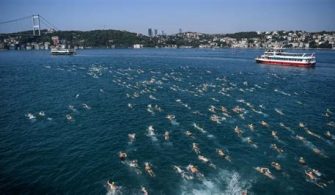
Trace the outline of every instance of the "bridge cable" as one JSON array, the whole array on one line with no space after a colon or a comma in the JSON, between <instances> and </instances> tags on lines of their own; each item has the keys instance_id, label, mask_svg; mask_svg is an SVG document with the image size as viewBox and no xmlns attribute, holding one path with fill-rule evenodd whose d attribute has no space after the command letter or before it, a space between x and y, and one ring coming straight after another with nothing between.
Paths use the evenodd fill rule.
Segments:
<instances>
[{"instance_id":1,"label":"bridge cable","mask_svg":"<svg viewBox=\"0 0 335 195\"><path fill-rule=\"evenodd\" d=\"M41 17L44 22L48 25L50 26L48 27L51 27L56 30L59 30L57 28L44 18L43 16L39 15L39 17Z\"/></svg>"},{"instance_id":2,"label":"bridge cable","mask_svg":"<svg viewBox=\"0 0 335 195\"><path fill-rule=\"evenodd\" d=\"M5 24L15 22L22 20L23 20L33 17L31 16L27 16L19 18L6 21L0 22L0 26L2 24Z\"/></svg>"}]
</instances>

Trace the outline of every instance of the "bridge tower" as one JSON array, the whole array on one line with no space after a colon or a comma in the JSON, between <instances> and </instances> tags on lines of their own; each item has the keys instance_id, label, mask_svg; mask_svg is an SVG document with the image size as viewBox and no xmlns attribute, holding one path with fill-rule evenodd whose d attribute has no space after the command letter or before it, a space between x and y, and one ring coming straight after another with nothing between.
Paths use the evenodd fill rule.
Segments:
<instances>
[{"instance_id":1,"label":"bridge tower","mask_svg":"<svg viewBox=\"0 0 335 195\"><path fill-rule=\"evenodd\" d=\"M40 30L40 16L38 15L34 15L32 16L33 32L33 36L39 36L41 35Z\"/></svg>"}]
</instances>

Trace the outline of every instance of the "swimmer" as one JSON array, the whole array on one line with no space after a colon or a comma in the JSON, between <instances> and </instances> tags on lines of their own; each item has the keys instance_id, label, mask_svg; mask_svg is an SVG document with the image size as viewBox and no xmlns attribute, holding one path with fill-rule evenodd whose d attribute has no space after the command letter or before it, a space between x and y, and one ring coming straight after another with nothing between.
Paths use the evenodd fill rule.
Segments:
<instances>
[{"instance_id":1,"label":"swimmer","mask_svg":"<svg viewBox=\"0 0 335 195\"><path fill-rule=\"evenodd\" d=\"M114 191L117 190L118 186L113 182L111 184L108 180L107 183L107 184L110 191Z\"/></svg>"},{"instance_id":2,"label":"swimmer","mask_svg":"<svg viewBox=\"0 0 335 195\"><path fill-rule=\"evenodd\" d=\"M67 120L72 121L73 119L71 115L69 114L67 114L66 117Z\"/></svg>"},{"instance_id":3,"label":"swimmer","mask_svg":"<svg viewBox=\"0 0 335 195\"><path fill-rule=\"evenodd\" d=\"M231 160L229 156L225 154L225 153L223 149L216 149L217 154L221 157L224 158L230 162L231 162Z\"/></svg>"},{"instance_id":4,"label":"swimmer","mask_svg":"<svg viewBox=\"0 0 335 195\"><path fill-rule=\"evenodd\" d=\"M318 175L312 170L305 170L305 175L307 180L308 180L316 185L321 188L327 187L327 184L322 182L320 182L320 179Z\"/></svg>"},{"instance_id":5,"label":"swimmer","mask_svg":"<svg viewBox=\"0 0 335 195\"><path fill-rule=\"evenodd\" d=\"M209 161L209 159L201 155L198 155L198 159L203 162L206 163L210 162Z\"/></svg>"},{"instance_id":6,"label":"swimmer","mask_svg":"<svg viewBox=\"0 0 335 195\"><path fill-rule=\"evenodd\" d=\"M216 149L217 154L221 157L225 157L227 155L225 154L223 149Z\"/></svg>"},{"instance_id":7,"label":"swimmer","mask_svg":"<svg viewBox=\"0 0 335 195\"><path fill-rule=\"evenodd\" d=\"M28 119L33 120L37 118L33 115L34 114L29 113L25 115L27 116L25 117L28 117Z\"/></svg>"},{"instance_id":8,"label":"swimmer","mask_svg":"<svg viewBox=\"0 0 335 195\"><path fill-rule=\"evenodd\" d=\"M243 132L241 130L237 125L234 130L237 135L240 136L241 136Z\"/></svg>"},{"instance_id":9,"label":"swimmer","mask_svg":"<svg viewBox=\"0 0 335 195\"><path fill-rule=\"evenodd\" d=\"M285 114L279 109L275 108L275 110L278 114L283 115Z\"/></svg>"},{"instance_id":10,"label":"swimmer","mask_svg":"<svg viewBox=\"0 0 335 195\"><path fill-rule=\"evenodd\" d=\"M119 158L122 162L123 161L127 158L127 154L125 152L121 152L120 150L119 154Z\"/></svg>"},{"instance_id":11,"label":"swimmer","mask_svg":"<svg viewBox=\"0 0 335 195\"><path fill-rule=\"evenodd\" d=\"M301 105L304 104L300 101L296 101L296 103Z\"/></svg>"},{"instance_id":12,"label":"swimmer","mask_svg":"<svg viewBox=\"0 0 335 195\"><path fill-rule=\"evenodd\" d=\"M165 141L168 141L169 139L169 132L167 131L165 131L164 136Z\"/></svg>"},{"instance_id":13,"label":"swimmer","mask_svg":"<svg viewBox=\"0 0 335 195\"><path fill-rule=\"evenodd\" d=\"M227 108L226 108L223 106L221 106L221 111L225 113L229 112L228 111Z\"/></svg>"},{"instance_id":14,"label":"swimmer","mask_svg":"<svg viewBox=\"0 0 335 195\"><path fill-rule=\"evenodd\" d=\"M334 135L329 132L331 131L326 131L325 136L329 139L335 140L335 136Z\"/></svg>"},{"instance_id":15,"label":"swimmer","mask_svg":"<svg viewBox=\"0 0 335 195\"><path fill-rule=\"evenodd\" d=\"M236 113L239 114L244 112L244 109L238 106L235 106L232 110L234 110L232 111Z\"/></svg>"},{"instance_id":16,"label":"swimmer","mask_svg":"<svg viewBox=\"0 0 335 195\"><path fill-rule=\"evenodd\" d=\"M252 147L257 148L259 147L254 143L250 137L247 137L246 139L247 143L251 145Z\"/></svg>"},{"instance_id":17,"label":"swimmer","mask_svg":"<svg viewBox=\"0 0 335 195\"><path fill-rule=\"evenodd\" d=\"M192 136L192 133L190 131L186 131L185 134L186 135L190 137Z\"/></svg>"},{"instance_id":18,"label":"swimmer","mask_svg":"<svg viewBox=\"0 0 335 195\"><path fill-rule=\"evenodd\" d=\"M141 186L141 191L144 195L148 195L148 193L145 187L143 186Z\"/></svg>"},{"instance_id":19,"label":"swimmer","mask_svg":"<svg viewBox=\"0 0 335 195\"><path fill-rule=\"evenodd\" d=\"M296 138L304 143L304 145L305 145L314 152L314 153L319 155L325 158L328 158L325 154L320 151L322 150L320 150L314 145L310 142L305 139L304 137L296 135Z\"/></svg>"},{"instance_id":20,"label":"swimmer","mask_svg":"<svg viewBox=\"0 0 335 195\"><path fill-rule=\"evenodd\" d=\"M154 136L155 135L153 126L151 125L150 125L147 130L148 132L149 137L150 136Z\"/></svg>"},{"instance_id":21,"label":"swimmer","mask_svg":"<svg viewBox=\"0 0 335 195\"><path fill-rule=\"evenodd\" d=\"M305 127L304 123L300 122L299 123L299 127L304 128L305 128Z\"/></svg>"},{"instance_id":22,"label":"swimmer","mask_svg":"<svg viewBox=\"0 0 335 195\"><path fill-rule=\"evenodd\" d=\"M137 175L138 173L138 175L142 174L141 170L139 168L138 161L136 160L132 160L127 162L126 161L126 165L127 165L135 171Z\"/></svg>"},{"instance_id":23,"label":"swimmer","mask_svg":"<svg viewBox=\"0 0 335 195\"><path fill-rule=\"evenodd\" d=\"M209 166L215 169L216 169L216 166L212 163L211 163L209 159L201 155L198 155L198 159L204 163L208 164Z\"/></svg>"},{"instance_id":24,"label":"swimmer","mask_svg":"<svg viewBox=\"0 0 335 195\"><path fill-rule=\"evenodd\" d=\"M222 114L226 117L230 118L231 117L228 113L224 112Z\"/></svg>"},{"instance_id":25,"label":"swimmer","mask_svg":"<svg viewBox=\"0 0 335 195\"><path fill-rule=\"evenodd\" d=\"M306 169L305 173L306 177L311 180L316 180L317 179L316 176L315 177L312 171L307 171Z\"/></svg>"},{"instance_id":26,"label":"swimmer","mask_svg":"<svg viewBox=\"0 0 335 195\"><path fill-rule=\"evenodd\" d=\"M200 152L199 145L196 143L192 143L192 149L196 154L200 154Z\"/></svg>"},{"instance_id":27,"label":"swimmer","mask_svg":"<svg viewBox=\"0 0 335 195\"><path fill-rule=\"evenodd\" d=\"M149 95L149 98L153 100L157 100L157 98L152 95Z\"/></svg>"},{"instance_id":28,"label":"swimmer","mask_svg":"<svg viewBox=\"0 0 335 195\"><path fill-rule=\"evenodd\" d=\"M255 170L264 175L265 176L266 176L271 179L275 179L275 178L272 174L268 168L260 167L256 167Z\"/></svg>"},{"instance_id":29,"label":"swimmer","mask_svg":"<svg viewBox=\"0 0 335 195\"><path fill-rule=\"evenodd\" d=\"M321 150L317 149L319 148L313 147L312 150L313 152L319 155L323 155L321 153Z\"/></svg>"},{"instance_id":30,"label":"swimmer","mask_svg":"<svg viewBox=\"0 0 335 195\"><path fill-rule=\"evenodd\" d=\"M254 108L254 107L251 103L247 102L246 101L246 105L250 108Z\"/></svg>"},{"instance_id":31,"label":"swimmer","mask_svg":"<svg viewBox=\"0 0 335 195\"><path fill-rule=\"evenodd\" d=\"M276 162L272 162L271 165L273 167L278 171L282 170L281 169L281 165L280 164Z\"/></svg>"},{"instance_id":32,"label":"swimmer","mask_svg":"<svg viewBox=\"0 0 335 195\"><path fill-rule=\"evenodd\" d=\"M279 139L277 135L277 132L276 131L272 131L272 136L276 139L278 140Z\"/></svg>"},{"instance_id":33,"label":"swimmer","mask_svg":"<svg viewBox=\"0 0 335 195\"><path fill-rule=\"evenodd\" d=\"M280 122L280 124L279 122L280 126L288 131L292 134L296 133L289 127L284 124L285 123Z\"/></svg>"},{"instance_id":34,"label":"swimmer","mask_svg":"<svg viewBox=\"0 0 335 195\"><path fill-rule=\"evenodd\" d=\"M302 165L307 165L307 164L304 158L302 157L300 157L298 162Z\"/></svg>"},{"instance_id":35,"label":"swimmer","mask_svg":"<svg viewBox=\"0 0 335 195\"><path fill-rule=\"evenodd\" d=\"M216 124L221 124L221 120L223 120L218 117L220 116L215 115L214 113L212 116L211 114L210 120L213 120L211 121L218 123Z\"/></svg>"},{"instance_id":36,"label":"swimmer","mask_svg":"<svg viewBox=\"0 0 335 195\"><path fill-rule=\"evenodd\" d=\"M271 147L269 147L275 150L279 153L283 153L284 152L283 149L278 148L276 144L271 144Z\"/></svg>"},{"instance_id":37,"label":"swimmer","mask_svg":"<svg viewBox=\"0 0 335 195\"><path fill-rule=\"evenodd\" d=\"M78 111L74 108L74 106L73 105L69 105L68 107L71 111L76 112Z\"/></svg>"},{"instance_id":38,"label":"swimmer","mask_svg":"<svg viewBox=\"0 0 335 195\"><path fill-rule=\"evenodd\" d=\"M198 174L199 172L199 171L194 165L190 164L187 166L187 170L191 172L193 174Z\"/></svg>"},{"instance_id":39,"label":"swimmer","mask_svg":"<svg viewBox=\"0 0 335 195\"><path fill-rule=\"evenodd\" d=\"M131 160L129 163L130 168L131 167L138 168L138 161L136 160Z\"/></svg>"},{"instance_id":40,"label":"swimmer","mask_svg":"<svg viewBox=\"0 0 335 195\"><path fill-rule=\"evenodd\" d=\"M84 108L88 110L92 109L91 108L91 107L84 103L82 104L83 108Z\"/></svg>"},{"instance_id":41,"label":"swimmer","mask_svg":"<svg viewBox=\"0 0 335 195\"><path fill-rule=\"evenodd\" d=\"M252 131L254 131L254 125L252 124L248 124L249 129Z\"/></svg>"},{"instance_id":42,"label":"swimmer","mask_svg":"<svg viewBox=\"0 0 335 195\"><path fill-rule=\"evenodd\" d=\"M309 129L305 128L306 133L308 133L308 134L318 138L321 139L321 138L322 137L317 134L310 131Z\"/></svg>"},{"instance_id":43,"label":"swimmer","mask_svg":"<svg viewBox=\"0 0 335 195\"><path fill-rule=\"evenodd\" d=\"M305 141L305 138L301 136L297 135L296 134L296 138L301 141Z\"/></svg>"},{"instance_id":44,"label":"swimmer","mask_svg":"<svg viewBox=\"0 0 335 195\"><path fill-rule=\"evenodd\" d=\"M215 108L216 110L215 106L211 105L209 109L208 110L213 113L216 113Z\"/></svg>"},{"instance_id":45,"label":"swimmer","mask_svg":"<svg viewBox=\"0 0 335 195\"><path fill-rule=\"evenodd\" d=\"M179 166L173 165L173 167L178 173L182 173L183 172L181 168Z\"/></svg>"},{"instance_id":46,"label":"swimmer","mask_svg":"<svg viewBox=\"0 0 335 195\"><path fill-rule=\"evenodd\" d=\"M130 133L129 135L128 133L128 138L130 142L133 142L135 140L136 136L136 134L134 133Z\"/></svg>"},{"instance_id":47,"label":"swimmer","mask_svg":"<svg viewBox=\"0 0 335 195\"><path fill-rule=\"evenodd\" d=\"M269 127L269 124L266 122L262 120L261 123L263 126L268 127Z\"/></svg>"},{"instance_id":48,"label":"swimmer","mask_svg":"<svg viewBox=\"0 0 335 195\"><path fill-rule=\"evenodd\" d=\"M181 174L182 177L188 180L194 179L192 178L194 177L190 175L185 173L186 172L182 170L179 166L173 165L173 167L177 172L177 173Z\"/></svg>"},{"instance_id":49,"label":"swimmer","mask_svg":"<svg viewBox=\"0 0 335 195\"><path fill-rule=\"evenodd\" d=\"M158 105L154 105L156 106L154 107L156 111L161 112L163 111Z\"/></svg>"},{"instance_id":50,"label":"swimmer","mask_svg":"<svg viewBox=\"0 0 335 195\"><path fill-rule=\"evenodd\" d=\"M325 135L327 136L325 137L332 138L332 136L330 132L331 131L326 131Z\"/></svg>"},{"instance_id":51,"label":"swimmer","mask_svg":"<svg viewBox=\"0 0 335 195\"><path fill-rule=\"evenodd\" d=\"M147 111L151 113L153 116L155 113L151 104L150 104L148 105L147 106Z\"/></svg>"},{"instance_id":52,"label":"swimmer","mask_svg":"<svg viewBox=\"0 0 335 195\"><path fill-rule=\"evenodd\" d=\"M201 127L195 123L193 123L193 127L203 133L206 133L206 131Z\"/></svg>"},{"instance_id":53,"label":"swimmer","mask_svg":"<svg viewBox=\"0 0 335 195\"><path fill-rule=\"evenodd\" d=\"M45 112L44 111L40 111L39 113L39 117L40 116L44 117L45 116Z\"/></svg>"},{"instance_id":54,"label":"swimmer","mask_svg":"<svg viewBox=\"0 0 335 195\"><path fill-rule=\"evenodd\" d=\"M174 120L175 118L175 116L173 115L168 115L165 117L169 120Z\"/></svg>"},{"instance_id":55,"label":"swimmer","mask_svg":"<svg viewBox=\"0 0 335 195\"><path fill-rule=\"evenodd\" d=\"M145 162L145 171L152 177L156 176L155 175L152 169L152 166L147 162Z\"/></svg>"}]
</instances>

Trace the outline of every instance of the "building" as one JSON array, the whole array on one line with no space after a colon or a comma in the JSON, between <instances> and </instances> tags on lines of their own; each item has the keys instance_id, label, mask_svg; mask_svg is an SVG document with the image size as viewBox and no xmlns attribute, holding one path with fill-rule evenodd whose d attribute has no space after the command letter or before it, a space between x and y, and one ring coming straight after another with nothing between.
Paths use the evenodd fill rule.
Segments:
<instances>
[{"instance_id":1,"label":"building","mask_svg":"<svg viewBox=\"0 0 335 195\"><path fill-rule=\"evenodd\" d=\"M156 37L158 34L158 30L156 28L154 31L154 36Z\"/></svg>"},{"instance_id":2,"label":"building","mask_svg":"<svg viewBox=\"0 0 335 195\"><path fill-rule=\"evenodd\" d=\"M148 36L151 37L153 36L153 33L151 28L149 28L148 31Z\"/></svg>"},{"instance_id":3,"label":"building","mask_svg":"<svg viewBox=\"0 0 335 195\"><path fill-rule=\"evenodd\" d=\"M57 36L52 36L51 38L54 46L55 46L59 45L59 37Z\"/></svg>"},{"instance_id":4,"label":"building","mask_svg":"<svg viewBox=\"0 0 335 195\"><path fill-rule=\"evenodd\" d=\"M47 50L49 49L50 43L48 42L44 42L44 49Z\"/></svg>"}]
</instances>

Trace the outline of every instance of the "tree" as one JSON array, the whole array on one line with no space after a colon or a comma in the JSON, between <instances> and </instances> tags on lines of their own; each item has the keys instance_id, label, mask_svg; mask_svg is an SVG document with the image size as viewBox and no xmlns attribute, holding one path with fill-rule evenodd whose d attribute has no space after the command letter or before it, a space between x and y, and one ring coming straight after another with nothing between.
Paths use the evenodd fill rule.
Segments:
<instances>
[{"instance_id":1,"label":"tree","mask_svg":"<svg viewBox=\"0 0 335 195\"><path fill-rule=\"evenodd\" d=\"M309 47L312 48L317 48L317 45L315 41L314 40L310 42L309 43Z\"/></svg>"}]
</instances>

